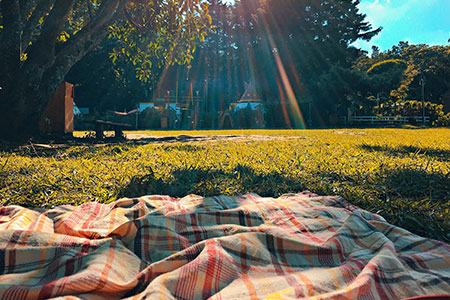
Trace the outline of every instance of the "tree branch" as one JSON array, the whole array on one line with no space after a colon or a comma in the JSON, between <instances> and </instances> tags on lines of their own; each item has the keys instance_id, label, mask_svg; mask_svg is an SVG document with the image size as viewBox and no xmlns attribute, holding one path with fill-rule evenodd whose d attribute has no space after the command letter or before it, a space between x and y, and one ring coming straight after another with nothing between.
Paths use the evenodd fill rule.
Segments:
<instances>
[{"instance_id":1,"label":"tree branch","mask_svg":"<svg viewBox=\"0 0 450 300\"><path fill-rule=\"evenodd\" d=\"M41 94L43 99L48 96L52 95L53 91L63 80L69 69L93 48L98 45L108 32L109 27L116 18L128 1L120 0L110 0L103 3L99 11L92 20L91 20L74 36L69 40L64 48L57 55L52 65L44 74L41 86Z\"/></svg>"},{"instance_id":2,"label":"tree branch","mask_svg":"<svg viewBox=\"0 0 450 300\"><path fill-rule=\"evenodd\" d=\"M1 12L3 19L3 29L0 42L2 43L0 47L2 50L8 48L20 38L21 26L22 25L20 17L20 9L18 0L12 0L10 1L0 1L0 6Z\"/></svg>"},{"instance_id":3,"label":"tree branch","mask_svg":"<svg viewBox=\"0 0 450 300\"><path fill-rule=\"evenodd\" d=\"M15 81L21 83L14 85L12 93L16 96L12 97L19 100L14 103L15 107L23 108L32 103L26 102L27 97L34 94L32 106L35 108L35 113L42 113L42 109L38 106L44 101L48 101L49 99L41 100L38 94L40 85L42 81L42 76L47 69L51 66L55 58L55 47L57 39L68 17L68 15L74 4L75 0L57 0L45 21L43 27L37 40L32 45L31 50L28 54L28 59L22 65L19 72L15 72Z\"/></svg>"},{"instance_id":4,"label":"tree branch","mask_svg":"<svg viewBox=\"0 0 450 300\"><path fill-rule=\"evenodd\" d=\"M50 10L55 1L56 0L40 0L37 5L32 14L25 24L22 35L21 43L22 47L22 53L24 53L28 47L33 38L38 32L38 27L40 19L47 14Z\"/></svg>"},{"instance_id":5,"label":"tree branch","mask_svg":"<svg viewBox=\"0 0 450 300\"><path fill-rule=\"evenodd\" d=\"M85 0L86 2L86 6L87 4L88 11L90 18L91 21L93 19L93 15L91 5L91 1L89 0Z\"/></svg>"},{"instance_id":6,"label":"tree branch","mask_svg":"<svg viewBox=\"0 0 450 300\"><path fill-rule=\"evenodd\" d=\"M21 19L22 17L22 22L25 22L34 4L35 5L36 5L35 1L31 0L19 0L20 13Z\"/></svg>"},{"instance_id":7,"label":"tree branch","mask_svg":"<svg viewBox=\"0 0 450 300\"><path fill-rule=\"evenodd\" d=\"M60 62L77 58L81 58L94 47L104 38L108 31L109 27L116 18L121 13L121 9L125 6L127 1L115 0L111 0L102 4L99 11L92 20L91 20L74 36L67 42L65 46L58 54L55 60L55 66Z\"/></svg>"},{"instance_id":8,"label":"tree branch","mask_svg":"<svg viewBox=\"0 0 450 300\"><path fill-rule=\"evenodd\" d=\"M127 17L128 21L138 29L141 30L143 30L143 25L142 25L132 17L128 10L127 5L125 5L123 9L126 17Z\"/></svg>"},{"instance_id":9,"label":"tree branch","mask_svg":"<svg viewBox=\"0 0 450 300\"><path fill-rule=\"evenodd\" d=\"M55 2L53 7L45 21L39 37L32 47L27 60L24 66L25 73L30 72L43 72L48 66L52 64L55 54L55 47L58 35L59 35L68 17L68 15L76 0L59 0Z\"/></svg>"}]
</instances>

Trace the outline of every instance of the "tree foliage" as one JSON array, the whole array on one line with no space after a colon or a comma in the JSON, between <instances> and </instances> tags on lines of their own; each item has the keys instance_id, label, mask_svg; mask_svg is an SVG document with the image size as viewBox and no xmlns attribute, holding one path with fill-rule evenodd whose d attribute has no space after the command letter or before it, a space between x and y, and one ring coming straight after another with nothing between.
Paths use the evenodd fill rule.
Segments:
<instances>
[{"instance_id":1,"label":"tree foliage","mask_svg":"<svg viewBox=\"0 0 450 300\"><path fill-rule=\"evenodd\" d=\"M383 93L386 98L392 97L396 99L421 99L421 91L420 80L423 75L426 81L425 96L426 100L437 104L441 104L443 100L443 96L450 90L450 46L430 46L422 44L418 45L410 45L404 42L400 42L399 45L394 46L386 52L376 54L371 57L362 57L359 61L356 66L359 70L366 70L371 80L372 93ZM386 86L391 92L386 94Z\"/></svg>"}]
</instances>

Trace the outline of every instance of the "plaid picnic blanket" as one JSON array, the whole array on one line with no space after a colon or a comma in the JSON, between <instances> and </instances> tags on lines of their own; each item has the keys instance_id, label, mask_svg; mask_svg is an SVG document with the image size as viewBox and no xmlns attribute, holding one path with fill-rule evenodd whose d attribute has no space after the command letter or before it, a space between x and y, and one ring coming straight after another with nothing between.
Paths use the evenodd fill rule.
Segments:
<instances>
[{"instance_id":1,"label":"plaid picnic blanket","mask_svg":"<svg viewBox=\"0 0 450 300\"><path fill-rule=\"evenodd\" d=\"M285 195L277 199L260 197L254 194L235 197L224 196L205 198L192 195L179 199L163 196L149 196L133 199L123 199L109 204L89 203L78 206L63 206L42 212L17 206L1 207L0 212L0 295L2 299L37 299L67 297L66 299L201 299L290 299L295 298L318 299L398 299L421 295L450 294L450 245L414 235L407 231L389 224L381 217L358 208L338 197L321 197L305 192L300 194Z\"/></svg>"}]
</instances>

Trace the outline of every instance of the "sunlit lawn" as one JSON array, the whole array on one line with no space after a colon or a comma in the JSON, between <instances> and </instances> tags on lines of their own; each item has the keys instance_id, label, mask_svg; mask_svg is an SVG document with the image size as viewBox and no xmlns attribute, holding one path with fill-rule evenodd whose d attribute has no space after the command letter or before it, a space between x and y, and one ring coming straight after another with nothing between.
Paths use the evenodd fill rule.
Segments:
<instances>
[{"instance_id":1,"label":"sunlit lawn","mask_svg":"<svg viewBox=\"0 0 450 300\"><path fill-rule=\"evenodd\" d=\"M287 193L309 190L322 195L338 195L363 208L380 214L392 222L424 236L450 241L450 129L343 129L341 130L267 131L263 130L235 131L137 132L157 137L186 135L191 136L205 136L205 140L194 141L188 137L170 142L162 142L157 139L141 145L128 143L110 144L103 146L82 144L70 147L48 148L30 145L14 151L0 151L0 196L4 205L15 204L36 207L50 207L62 204L79 204L90 201L110 202L121 197L132 197L148 194L166 194L179 197L189 194L207 195L251 193L274 197Z\"/></svg>"}]
</instances>

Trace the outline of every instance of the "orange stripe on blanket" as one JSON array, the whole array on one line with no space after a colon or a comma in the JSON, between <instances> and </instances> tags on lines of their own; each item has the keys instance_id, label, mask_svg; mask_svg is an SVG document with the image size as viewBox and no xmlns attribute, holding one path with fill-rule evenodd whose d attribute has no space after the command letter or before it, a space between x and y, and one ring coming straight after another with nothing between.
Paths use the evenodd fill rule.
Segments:
<instances>
[{"instance_id":1,"label":"orange stripe on blanket","mask_svg":"<svg viewBox=\"0 0 450 300\"><path fill-rule=\"evenodd\" d=\"M243 270L242 275L242 279L244 283L248 290L249 294L251 300L258 300L259 298L252 282L250 281L248 273L249 268L247 264L247 262L245 256L247 253L247 243L246 239L243 234L239 236L241 243L241 253L244 253L241 257L241 269Z\"/></svg>"}]
</instances>

